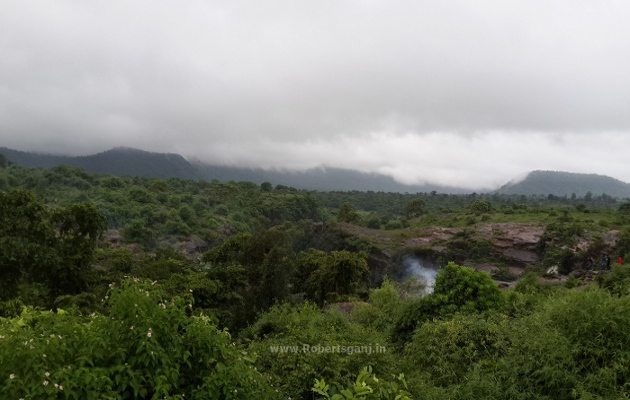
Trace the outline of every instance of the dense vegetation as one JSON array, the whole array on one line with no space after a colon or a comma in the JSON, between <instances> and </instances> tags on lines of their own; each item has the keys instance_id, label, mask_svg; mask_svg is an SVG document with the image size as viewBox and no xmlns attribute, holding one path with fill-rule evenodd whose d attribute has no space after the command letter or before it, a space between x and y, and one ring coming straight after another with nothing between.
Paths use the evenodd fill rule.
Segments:
<instances>
[{"instance_id":1,"label":"dense vegetation","mask_svg":"<svg viewBox=\"0 0 630 400\"><path fill-rule=\"evenodd\" d=\"M566 274L582 267L589 256L630 253L630 205L603 194L580 197L491 195L462 195L300 191L281 185L174 179L167 180L96 175L66 165L43 170L23 168L0 161L0 398L222 399L353 398L376 399L566 399L627 398L630 394L630 266L616 265L589 285L544 283L537 274L555 264ZM481 261L503 263L490 242L475 235L474 226L500 222L528 223L545 227L539 246L540 262L529 266L513 288L500 290L489 274L462 265ZM396 240L428 227L450 227L458 230L439 256L430 248L395 248ZM442 266L430 295L418 280L404 280L402 258L424 255ZM614 229L617 235L613 245L603 239Z\"/></svg>"}]
</instances>

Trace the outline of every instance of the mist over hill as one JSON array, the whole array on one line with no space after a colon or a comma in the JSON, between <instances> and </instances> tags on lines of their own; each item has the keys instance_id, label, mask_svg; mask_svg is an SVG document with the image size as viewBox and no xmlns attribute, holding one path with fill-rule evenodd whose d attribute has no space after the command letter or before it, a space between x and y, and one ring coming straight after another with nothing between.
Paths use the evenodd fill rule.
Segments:
<instances>
[{"instance_id":1,"label":"mist over hill","mask_svg":"<svg viewBox=\"0 0 630 400\"><path fill-rule=\"evenodd\" d=\"M48 168L63 164L83 168L88 172L123 176L125 175L166 179L170 178L193 179L203 179L198 170L180 155L169 153L154 153L131 148L120 147L92 155L75 157L43 154L19 151L0 147L0 151L11 162L21 166L36 168Z\"/></svg>"},{"instance_id":2,"label":"mist over hill","mask_svg":"<svg viewBox=\"0 0 630 400\"><path fill-rule=\"evenodd\" d=\"M130 148L118 147L98 154L74 157L42 154L20 151L1 147L0 151L9 161L21 166L39 168L48 168L62 164L83 168L88 172L124 176L124 175L167 179L169 178L217 180L222 181L248 181L256 183L270 182L275 185L284 185L300 189L330 191L374 191L411 193L436 191L442 193L470 193L467 189L434 185L406 185L396 182L392 177L380 174L368 173L336 168L316 168L301 172L241 168L212 165L195 160L191 162L178 154L156 153Z\"/></svg>"},{"instance_id":3,"label":"mist over hill","mask_svg":"<svg viewBox=\"0 0 630 400\"><path fill-rule=\"evenodd\" d=\"M613 197L625 198L630 197L630 184L624 182L608 176L593 174L575 173L555 171L545 171L538 170L530 172L525 179L517 182L510 182L498 189L495 193L504 194L533 195L547 195L552 194L558 196L570 196L574 193L579 197L583 197L589 192L596 195L606 194Z\"/></svg>"},{"instance_id":4,"label":"mist over hill","mask_svg":"<svg viewBox=\"0 0 630 400\"><path fill-rule=\"evenodd\" d=\"M88 172L125 176L123 175L166 179L170 178L216 180L224 182L231 181L247 181L257 183L270 182L274 185L283 185L306 190L335 191L371 191L411 193L432 192L457 194L472 193L471 189L433 185L407 185L399 183L389 176L375 173L364 173L351 170L335 168L315 168L304 171L270 170L242 168L214 165L195 160L189 161L179 154L150 152L132 148L120 147L92 155L84 156L66 156L43 154L21 151L0 147L0 152L11 162L25 167L48 168L62 164L83 168ZM574 192L580 198L590 192L595 195L606 194L613 197L630 198L630 184L604 175L537 170L530 173L522 180L507 183L494 192L498 194L571 196Z\"/></svg>"}]
</instances>

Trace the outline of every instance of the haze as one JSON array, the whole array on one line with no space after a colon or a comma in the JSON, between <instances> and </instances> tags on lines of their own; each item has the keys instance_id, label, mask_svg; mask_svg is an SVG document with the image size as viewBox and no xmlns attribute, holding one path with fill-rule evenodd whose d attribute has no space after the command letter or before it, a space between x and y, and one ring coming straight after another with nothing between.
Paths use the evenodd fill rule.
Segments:
<instances>
[{"instance_id":1,"label":"haze","mask_svg":"<svg viewBox=\"0 0 630 400\"><path fill-rule=\"evenodd\" d=\"M315 167L337 167L384 173L408 184L430 183L477 189L493 188L536 168L604 174L630 182L625 150L630 148L630 67L630 3L621 1L343 1L339 0L195 1L178 2L156 1L3 1L0 17L0 146L56 154L89 154L120 146L175 153L215 164L299 170Z\"/></svg>"}]
</instances>

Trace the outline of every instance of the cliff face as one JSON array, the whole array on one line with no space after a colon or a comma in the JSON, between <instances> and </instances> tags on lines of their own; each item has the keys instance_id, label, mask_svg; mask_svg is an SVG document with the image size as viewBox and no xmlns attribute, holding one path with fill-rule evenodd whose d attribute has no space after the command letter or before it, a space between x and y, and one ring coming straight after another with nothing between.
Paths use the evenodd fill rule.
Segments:
<instances>
[{"instance_id":1,"label":"cliff face","mask_svg":"<svg viewBox=\"0 0 630 400\"><path fill-rule=\"evenodd\" d=\"M451 261L489 272L506 266L510 274L519 275L528 266L541 266L543 259L542 246L545 230L545 224L505 223L488 223L462 228L431 227L423 228L410 228L392 231L374 230L347 224L338 224L341 230L370 244L379 249L391 268L395 268L402 258L409 256L422 260L435 266ZM577 238L575 245L570 249L577 254L586 250L591 246L594 233L587 233ZM614 249L620 233L614 229L606 232L598 232L606 249ZM575 264L575 269L583 266Z\"/></svg>"},{"instance_id":2,"label":"cliff face","mask_svg":"<svg viewBox=\"0 0 630 400\"><path fill-rule=\"evenodd\" d=\"M487 258L500 259L504 260L513 267L525 267L530 264L540 261L538 246L544 231L544 226L512 223L494 223L481 225L469 228L445 228L439 227L427 228L416 237L410 238L404 242L404 247L411 249L416 248L429 248L438 256L455 258L458 254L453 252L453 247L461 247L460 255L465 258L470 249L456 243L482 243L486 245L480 250L476 250L477 257L484 258L479 252L487 252Z\"/></svg>"},{"instance_id":3,"label":"cliff face","mask_svg":"<svg viewBox=\"0 0 630 400\"><path fill-rule=\"evenodd\" d=\"M541 260L537 249L542 236L544 232L544 227L512 223L506 223L504 224L491 224L480 227L476 229L477 234L489 241L493 243L495 250L508 260L513 260L515 266L524 266Z\"/></svg>"}]
</instances>

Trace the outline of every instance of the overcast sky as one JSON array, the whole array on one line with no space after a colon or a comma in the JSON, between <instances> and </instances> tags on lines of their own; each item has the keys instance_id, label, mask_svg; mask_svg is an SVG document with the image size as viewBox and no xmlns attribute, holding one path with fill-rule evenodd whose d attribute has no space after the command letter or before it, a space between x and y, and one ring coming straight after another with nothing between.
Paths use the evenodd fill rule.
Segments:
<instances>
[{"instance_id":1,"label":"overcast sky","mask_svg":"<svg viewBox=\"0 0 630 400\"><path fill-rule=\"evenodd\" d=\"M327 166L385 173L404 183L435 183L476 189L493 188L536 168L606 174L630 183L630 2L566 0L480 1L273 0L179 1L48 1L6 0L0 6L0 145L16 149L62 154L89 154L122 145L152 151L171 152L221 165L298 169Z\"/></svg>"}]
</instances>

